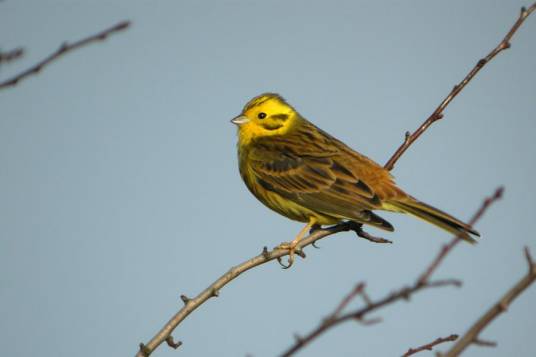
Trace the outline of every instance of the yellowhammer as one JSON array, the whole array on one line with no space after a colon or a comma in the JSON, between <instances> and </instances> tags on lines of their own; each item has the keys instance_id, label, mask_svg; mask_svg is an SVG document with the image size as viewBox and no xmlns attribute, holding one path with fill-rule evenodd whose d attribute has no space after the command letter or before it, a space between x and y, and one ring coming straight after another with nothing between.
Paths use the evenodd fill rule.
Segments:
<instances>
[{"instance_id":1,"label":"yellowhammer","mask_svg":"<svg viewBox=\"0 0 536 357\"><path fill-rule=\"evenodd\" d=\"M396 186L389 172L378 164L317 127L303 117L277 93L266 93L252 99L244 107L241 114L231 121L238 126L238 153L240 173L246 185L256 198L271 209L291 219L307 223L292 242L283 243L277 248L289 250L289 267L293 264L296 245L310 228L316 225L329 225L348 220L390 231L394 230L391 224L371 211L384 210L411 214L471 242L475 241L469 234L480 236L472 227L449 215L412 197Z\"/></svg>"}]
</instances>

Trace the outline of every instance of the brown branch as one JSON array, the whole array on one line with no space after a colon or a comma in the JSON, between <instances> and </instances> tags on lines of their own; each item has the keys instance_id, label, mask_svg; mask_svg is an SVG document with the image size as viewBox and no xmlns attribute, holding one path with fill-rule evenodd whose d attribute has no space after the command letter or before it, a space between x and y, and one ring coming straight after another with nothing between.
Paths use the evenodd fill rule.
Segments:
<instances>
[{"instance_id":1,"label":"brown branch","mask_svg":"<svg viewBox=\"0 0 536 357\"><path fill-rule=\"evenodd\" d=\"M364 292L365 284L363 283L358 283L354 288L340 303L332 314L335 317L340 315L340 314L346 307L355 297L363 294ZM370 300L367 300L367 298L364 298L367 304L370 304Z\"/></svg>"},{"instance_id":2,"label":"brown branch","mask_svg":"<svg viewBox=\"0 0 536 357\"><path fill-rule=\"evenodd\" d=\"M446 256L461 240L460 236L455 236L451 241L443 246L437 256L427 269L421 276L418 280L422 283L425 283L440 264ZM495 191L493 195L485 199L480 209L476 212L468 223L472 227L482 216L487 209L491 205L496 201L502 198L504 191L504 187L498 187Z\"/></svg>"},{"instance_id":3,"label":"brown branch","mask_svg":"<svg viewBox=\"0 0 536 357\"><path fill-rule=\"evenodd\" d=\"M424 284L415 284L411 286L405 287L388 295L380 300L366 304L363 308L338 316L334 316L330 315L321 322L318 327L305 336L295 339L295 343L280 356L284 357L288 357L293 355L307 345L331 328L348 321L356 321L368 326L371 321L378 322L378 318L370 320L365 319L366 315L385 306L400 300L409 300L410 296L419 291L425 289L450 285L453 286L461 286L461 281L451 280L439 280Z\"/></svg>"},{"instance_id":4,"label":"brown branch","mask_svg":"<svg viewBox=\"0 0 536 357\"><path fill-rule=\"evenodd\" d=\"M444 246L439 254L417 279L412 285L404 287L397 291L391 293L377 301L373 301L364 293L365 289L364 283L358 284L349 295L346 296L331 315L324 319L315 329L305 336L295 340L295 343L280 356L284 357L288 357L293 355L328 330L338 325L348 321L355 321L362 322L368 314L381 308L389 304L402 300L408 300L414 294L425 289L446 286L460 286L461 282L455 279L430 281L430 277L445 257L453 249L454 245L452 241L447 250ZM498 188L492 196L484 200L481 206L470 221L474 224L481 218L486 210L497 200L502 196L503 188ZM349 304L351 300L360 295L364 295L365 306L356 310L344 314L340 314L341 310ZM454 237L453 241L459 241L459 237Z\"/></svg>"},{"instance_id":5,"label":"brown branch","mask_svg":"<svg viewBox=\"0 0 536 357\"><path fill-rule=\"evenodd\" d=\"M184 305L164 326L147 344L140 343L140 347L136 355L138 357L147 357L161 344L169 339L173 330L191 313L211 298L218 296L220 290L243 273L257 266L261 265L288 255L288 250L283 250L275 248L269 251L265 246L263 251L258 255L230 269L194 298L189 298L184 295L180 295ZM319 240L327 237L339 232L354 230L355 227L350 222L346 222L330 227L316 230L300 241L297 247L297 251L301 252L301 256L304 256L303 252L303 248L310 245ZM180 341L174 344L180 346Z\"/></svg>"},{"instance_id":6,"label":"brown branch","mask_svg":"<svg viewBox=\"0 0 536 357\"><path fill-rule=\"evenodd\" d=\"M65 42L54 52L33 66L10 78L0 83L0 89L6 88L15 85L22 80L41 71L45 66L71 51L94 42L103 41L110 35L116 32L122 31L126 29L130 26L130 21L123 21L103 31L72 43Z\"/></svg>"},{"instance_id":7,"label":"brown branch","mask_svg":"<svg viewBox=\"0 0 536 357\"><path fill-rule=\"evenodd\" d=\"M495 343L486 341L479 339L479 335L483 329L502 313L506 312L511 303L536 280L536 262L533 261L528 247L525 247L525 256L527 261L528 271L526 275L521 279L496 303L480 318L473 325L456 343L447 353L441 356L448 357L453 357L458 356L471 344L476 344L490 347L496 345Z\"/></svg>"},{"instance_id":8,"label":"brown branch","mask_svg":"<svg viewBox=\"0 0 536 357\"><path fill-rule=\"evenodd\" d=\"M5 52L0 51L0 64L4 62L5 63L7 63L13 61L22 57L24 53L23 49L19 47L9 51Z\"/></svg>"},{"instance_id":9,"label":"brown branch","mask_svg":"<svg viewBox=\"0 0 536 357\"><path fill-rule=\"evenodd\" d=\"M396 151L384 166L388 170L392 170L398 160L411 145L435 122L443 118L443 112L450 103L456 97L481 69L499 53L511 47L510 41L516 32L523 23L526 18L536 9L536 2L527 9L522 8L519 16L517 20L503 39L487 56L479 60L477 63L465 77L462 81L455 85L451 91L443 100L434 111L414 133L406 132L405 139L400 147Z\"/></svg>"},{"instance_id":10,"label":"brown branch","mask_svg":"<svg viewBox=\"0 0 536 357\"><path fill-rule=\"evenodd\" d=\"M455 341L459 336L455 334L442 338L438 338L432 342L421 346L416 348L412 348L408 349L408 351L401 356L403 357L407 357L422 351L429 350L427 351L432 351L435 346L442 343L451 341Z\"/></svg>"}]
</instances>

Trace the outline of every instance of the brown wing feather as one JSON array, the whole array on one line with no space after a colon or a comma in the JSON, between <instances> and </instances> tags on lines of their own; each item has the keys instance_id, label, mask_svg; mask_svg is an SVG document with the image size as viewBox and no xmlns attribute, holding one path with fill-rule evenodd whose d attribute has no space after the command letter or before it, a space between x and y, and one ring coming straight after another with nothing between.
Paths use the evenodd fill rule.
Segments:
<instances>
[{"instance_id":1,"label":"brown wing feather","mask_svg":"<svg viewBox=\"0 0 536 357\"><path fill-rule=\"evenodd\" d=\"M389 173L376 163L352 150L341 142L307 122L307 125L301 125L295 132L284 137L272 137L261 140L254 145L249 155L251 166L256 177L264 183L264 187L288 199L309 209L340 218L353 219L382 227L382 228L392 230L391 226L381 218L372 214L370 210L382 208L382 200L387 197L391 197L403 194L403 192L395 187Z\"/></svg>"}]
</instances>

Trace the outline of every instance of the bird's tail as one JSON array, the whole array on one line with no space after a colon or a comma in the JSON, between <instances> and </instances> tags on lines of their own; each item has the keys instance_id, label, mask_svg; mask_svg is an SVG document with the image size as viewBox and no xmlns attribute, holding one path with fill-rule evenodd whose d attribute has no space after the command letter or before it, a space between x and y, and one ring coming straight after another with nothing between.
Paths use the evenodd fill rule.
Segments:
<instances>
[{"instance_id":1,"label":"bird's tail","mask_svg":"<svg viewBox=\"0 0 536 357\"><path fill-rule=\"evenodd\" d=\"M442 211L411 197L407 197L399 201L395 200L386 202L384 204L385 209L390 209L401 212L407 213L439 227L471 243L475 243L477 241L470 235L474 235L480 237L480 234L469 225Z\"/></svg>"}]
</instances>

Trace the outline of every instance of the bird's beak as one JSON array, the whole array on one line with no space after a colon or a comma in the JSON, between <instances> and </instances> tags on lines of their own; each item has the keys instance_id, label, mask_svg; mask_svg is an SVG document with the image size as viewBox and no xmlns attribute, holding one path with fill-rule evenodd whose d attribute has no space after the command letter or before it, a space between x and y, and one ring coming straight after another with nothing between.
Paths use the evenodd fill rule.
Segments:
<instances>
[{"instance_id":1,"label":"bird's beak","mask_svg":"<svg viewBox=\"0 0 536 357\"><path fill-rule=\"evenodd\" d=\"M231 120L231 123L235 124L239 126L243 124L247 123L251 120L249 118L243 115L240 115Z\"/></svg>"}]
</instances>

